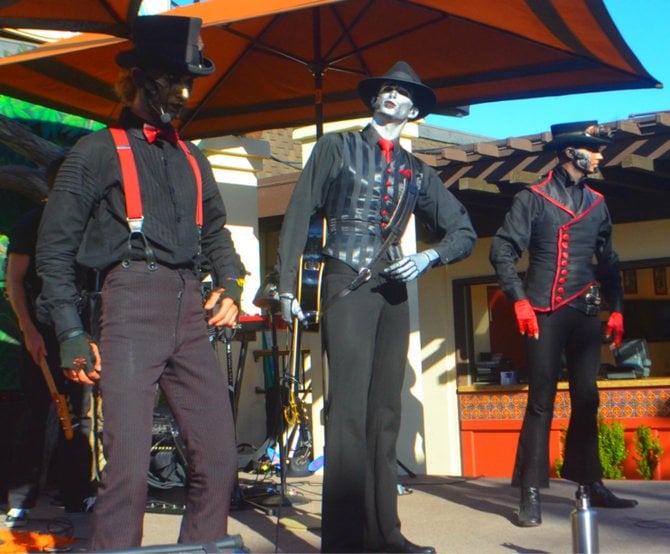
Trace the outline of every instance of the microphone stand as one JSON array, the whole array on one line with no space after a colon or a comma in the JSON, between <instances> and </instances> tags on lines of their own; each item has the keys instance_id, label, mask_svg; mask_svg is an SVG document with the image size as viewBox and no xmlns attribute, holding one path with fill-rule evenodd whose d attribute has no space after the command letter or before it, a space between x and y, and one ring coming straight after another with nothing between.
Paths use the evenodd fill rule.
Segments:
<instances>
[{"instance_id":1,"label":"microphone stand","mask_svg":"<svg viewBox=\"0 0 670 554\"><path fill-rule=\"evenodd\" d=\"M269 313L271 325L271 345L270 349L275 392L276 426L274 436L279 454L280 474L280 483L278 491L268 490L264 494L245 499L247 503L262 510L268 515L277 515L277 508L293 505L286 495L286 449L283 439L284 429L284 422L282 388L282 381L279 368L280 362L275 310L269 308Z\"/></svg>"}]
</instances>

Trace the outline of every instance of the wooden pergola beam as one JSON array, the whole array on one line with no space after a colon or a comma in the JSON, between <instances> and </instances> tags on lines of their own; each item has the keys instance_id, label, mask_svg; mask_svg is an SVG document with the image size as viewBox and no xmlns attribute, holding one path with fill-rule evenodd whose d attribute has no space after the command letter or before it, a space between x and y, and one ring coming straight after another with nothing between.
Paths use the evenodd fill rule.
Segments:
<instances>
[{"instance_id":1,"label":"wooden pergola beam","mask_svg":"<svg viewBox=\"0 0 670 554\"><path fill-rule=\"evenodd\" d=\"M492 194L500 194L500 191L497 185L482 179L467 177L465 177L458 180L457 185L457 189L460 191L471 191L482 192Z\"/></svg>"}]
</instances>

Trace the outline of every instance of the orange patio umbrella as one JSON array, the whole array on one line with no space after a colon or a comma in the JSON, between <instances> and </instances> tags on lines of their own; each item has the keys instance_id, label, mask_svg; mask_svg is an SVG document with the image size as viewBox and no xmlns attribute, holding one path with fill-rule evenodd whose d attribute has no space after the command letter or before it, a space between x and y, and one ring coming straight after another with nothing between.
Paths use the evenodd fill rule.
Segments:
<instances>
[{"instance_id":1,"label":"orange patio umbrella","mask_svg":"<svg viewBox=\"0 0 670 554\"><path fill-rule=\"evenodd\" d=\"M205 55L216 63L215 74L198 79L180 126L182 135L189 138L241 133L270 128L282 128L364 116L370 113L357 96L357 83L365 76L381 75L399 59L409 62L425 82L435 90L438 101L436 113L456 113L459 106L509 99L661 86L641 65L619 33L601 0L246 0L242 2L211 0L167 12L202 18ZM126 39L86 34L67 40L38 47L32 51L0 60L0 93L110 124L118 117L119 107L112 88L119 71L113 59L118 52L130 46Z\"/></svg>"},{"instance_id":2,"label":"orange patio umbrella","mask_svg":"<svg viewBox=\"0 0 670 554\"><path fill-rule=\"evenodd\" d=\"M131 24L138 13L142 0L0 0L0 27L7 28L22 28L104 33L128 37Z\"/></svg>"}]
</instances>

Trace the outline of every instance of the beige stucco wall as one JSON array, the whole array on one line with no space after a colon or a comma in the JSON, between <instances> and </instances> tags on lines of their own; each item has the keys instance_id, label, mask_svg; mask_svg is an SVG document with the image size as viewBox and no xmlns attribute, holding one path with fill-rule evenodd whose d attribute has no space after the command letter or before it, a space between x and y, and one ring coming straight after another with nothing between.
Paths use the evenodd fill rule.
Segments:
<instances>
[{"instance_id":1,"label":"beige stucco wall","mask_svg":"<svg viewBox=\"0 0 670 554\"><path fill-rule=\"evenodd\" d=\"M452 280L457 279L494 275L488 260L491 238L483 238L478 240L473 254L467 259L448 267L434 270L421 278L419 301L423 355L425 436L427 457L426 469L428 474L442 474L457 475L461 473L459 428L455 379L456 367L454 336L454 321L452 305ZM613 233L615 246L622 261L630 261L670 257L670 220L658 220L647 222L615 225ZM525 267L525 257L519 265L520 270ZM410 427L413 422L404 422Z\"/></svg>"},{"instance_id":2,"label":"beige stucco wall","mask_svg":"<svg viewBox=\"0 0 670 554\"><path fill-rule=\"evenodd\" d=\"M403 418L398 444L398 459L418 474L458 475L462 472L458 417L452 283L454 279L493 275L488 259L491 238L479 239L472 255L459 263L430 271L409 287L411 310L411 331L407 370L403 393ZM234 239L247 268L251 273L247 281L243 304L248 313L259 313L251 301L260 283L255 175L268 152L266 142L234 139L218 139L200 144L210 157L228 209ZM261 444L265 437L265 398L255 390L264 386L262 359L254 360L253 352L262 348L260 340L249 345L243 376L241 401L237 425L238 443ZM614 229L615 244L623 261L670 257L670 219L643 223L617 225ZM311 408L315 457L322 454L324 445L322 421L324 368L318 333L305 333L302 348L310 350L311 357L307 372L307 382L312 385ZM314 141L314 129L306 128L297 131L293 138L302 141L306 160ZM325 128L328 131L360 128L365 119ZM405 252L415 251L413 226L403 240ZM279 348L286 348L291 341L287 331L278 331ZM233 361L237 367L239 343L233 343ZM226 371L225 354L219 344L222 371ZM414 132L411 125L406 128L410 135Z\"/></svg>"}]
</instances>

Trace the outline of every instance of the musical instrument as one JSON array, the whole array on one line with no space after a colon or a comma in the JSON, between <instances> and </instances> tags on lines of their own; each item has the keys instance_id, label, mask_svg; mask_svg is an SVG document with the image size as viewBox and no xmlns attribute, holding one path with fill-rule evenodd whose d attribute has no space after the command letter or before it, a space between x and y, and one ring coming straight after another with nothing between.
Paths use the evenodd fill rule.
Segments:
<instances>
[{"instance_id":1,"label":"musical instrument","mask_svg":"<svg viewBox=\"0 0 670 554\"><path fill-rule=\"evenodd\" d=\"M322 251L325 234L325 220L321 215L311 218L305 248L300 260L300 271L298 277L297 298L306 317L306 327L318 324L320 313L320 303L321 283L323 268L323 256Z\"/></svg>"},{"instance_id":2,"label":"musical instrument","mask_svg":"<svg viewBox=\"0 0 670 554\"><path fill-rule=\"evenodd\" d=\"M323 256L322 251L325 232L325 219L321 216L316 216L311 219L305 248L301 257L297 288L297 297L306 319L300 324L297 317L293 319L291 342L290 375L291 381L288 387L288 400L284 410L284 417L289 427L293 428L286 443L289 447L296 433L299 433L294 457L289 462L289 468L297 477L298 473L305 475L310 473L306 469L312 455L312 441L307 410L299 396L301 352L300 341L302 330L318 325L320 313L321 280L323 269Z\"/></svg>"},{"instance_id":3,"label":"musical instrument","mask_svg":"<svg viewBox=\"0 0 670 554\"><path fill-rule=\"evenodd\" d=\"M66 440L72 440L74 435L73 432L73 426L66 398L58 390L56 386L52 375L47 363L45 356L42 355L38 363L56 408L58 418L60 422Z\"/></svg>"}]
</instances>

